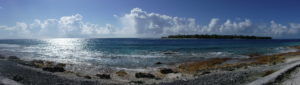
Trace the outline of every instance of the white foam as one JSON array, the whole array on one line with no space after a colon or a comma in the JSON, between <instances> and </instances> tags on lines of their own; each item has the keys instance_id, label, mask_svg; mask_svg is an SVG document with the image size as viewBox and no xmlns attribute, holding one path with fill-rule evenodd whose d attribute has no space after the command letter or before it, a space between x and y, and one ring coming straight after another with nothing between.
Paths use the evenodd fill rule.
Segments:
<instances>
[{"instance_id":1,"label":"white foam","mask_svg":"<svg viewBox=\"0 0 300 85\"><path fill-rule=\"evenodd\" d=\"M244 58L248 57L244 55L240 55L228 52L208 52L206 53L192 53L192 56L198 57L209 58L224 58L228 57L233 58Z\"/></svg>"},{"instance_id":2,"label":"white foam","mask_svg":"<svg viewBox=\"0 0 300 85\"><path fill-rule=\"evenodd\" d=\"M0 76L0 85L22 85L22 84L10 79L6 78Z\"/></svg>"},{"instance_id":3,"label":"white foam","mask_svg":"<svg viewBox=\"0 0 300 85\"><path fill-rule=\"evenodd\" d=\"M299 49L288 47L279 47L274 49L278 50L279 53L284 53L293 52L297 52L298 50Z\"/></svg>"}]
</instances>

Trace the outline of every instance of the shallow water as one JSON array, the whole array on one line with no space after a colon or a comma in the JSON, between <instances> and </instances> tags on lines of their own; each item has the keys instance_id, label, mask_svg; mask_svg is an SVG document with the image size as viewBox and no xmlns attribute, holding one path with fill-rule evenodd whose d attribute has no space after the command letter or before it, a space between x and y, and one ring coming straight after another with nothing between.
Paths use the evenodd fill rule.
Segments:
<instances>
[{"instance_id":1,"label":"shallow water","mask_svg":"<svg viewBox=\"0 0 300 85\"><path fill-rule=\"evenodd\" d=\"M67 63L96 65L116 67L129 68L141 67L154 66L156 62L160 62L164 63L169 64L180 62L196 60L202 60L207 58L224 57L230 57L243 58L250 54L268 54L292 51L294 50L286 47L289 46L300 45L300 40L254 40L232 39L144 39L130 38L120 39L116 38L96 39L85 39L63 38L58 39L6 39L0 40L0 54L9 56L11 55L15 55L23 59L33 60L34 59L39 59L60 62Z\"/></svg>"}]
</instances>

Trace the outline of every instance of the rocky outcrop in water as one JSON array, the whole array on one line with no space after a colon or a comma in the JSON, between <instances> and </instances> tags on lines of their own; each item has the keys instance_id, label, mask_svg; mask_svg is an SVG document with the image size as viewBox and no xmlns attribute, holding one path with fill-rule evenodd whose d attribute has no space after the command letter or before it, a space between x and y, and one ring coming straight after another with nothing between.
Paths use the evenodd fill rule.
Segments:
<instances>
[{"instance_id":1,"label":"rocky outcrop in water","mask_svg":"<svg viewBox=\"0 0 300 85\"><path fill-rule=\"evenodd\" d=\"M154 63L157 65L163 64L164 63L158 62Z\"/></svg>"},{"instance_id":2,"label":"rocky outcrop in water","mask_svg":"<svg viewBox=\"0 0 300 85\"><path fill-rule=\"evenodd\" d=\"M16 56L10 56L9 55L8 60L21 60Z\"/></svg>"}]
</instances>

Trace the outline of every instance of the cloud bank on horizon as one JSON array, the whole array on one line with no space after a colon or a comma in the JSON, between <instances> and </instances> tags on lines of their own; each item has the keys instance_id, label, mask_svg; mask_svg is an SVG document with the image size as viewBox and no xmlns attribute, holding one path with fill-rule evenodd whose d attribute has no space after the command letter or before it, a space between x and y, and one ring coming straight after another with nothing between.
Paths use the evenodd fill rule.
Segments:
<instances>
[{"instance_id":1,"label":"cloud bank on horizon","mask_svg":"<svg viewBox=\"0 0 300 85\"><path fill-rule=\"evenodd\" d=\"M116 37L159 37L168 35L183 34L215 34L230 35L234 34L239 35L246 35L267 36L271 36L277 38L299 38L300 32L300 24L296 23L290 23L286 25L278 23L272 21L265 23L257 23L253 22L249 19L235 20L228 19L223 22L221 22L219 18L213 18L207 25L199 23L193 18L175 17L157 13L147 12L139 8L133 8L130 12L120 16L116 16L121 26L115 26L111 24L107 24L104 26L83 21L83 16L79 14L68 16L64 16L58 19L48 19L44 20L36 19L32 23L20 22L16 22L15 26L10 26L0 25L1 38L71 38L98 38L109 37L107 38Z\"/></svg>"}]
</instances>

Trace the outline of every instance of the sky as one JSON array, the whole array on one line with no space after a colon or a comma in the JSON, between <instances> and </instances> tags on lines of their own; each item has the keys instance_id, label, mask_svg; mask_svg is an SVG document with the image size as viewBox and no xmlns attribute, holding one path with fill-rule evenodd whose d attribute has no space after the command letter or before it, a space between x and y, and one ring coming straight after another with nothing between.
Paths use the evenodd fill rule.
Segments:
<instances>
[{"instance_id":1,"label":"sky","mask_svg":"<svg viewBox=\"0 0 300 85\"><path fill-rule=\"evenodd\" d=\"M211 34L234 35L245 35L268 36L276 38L300 38L300 1L296 0L0 0L0 38L82 38L158 38L162 36L181 34Z\"/></svg>"}]
</instances>

